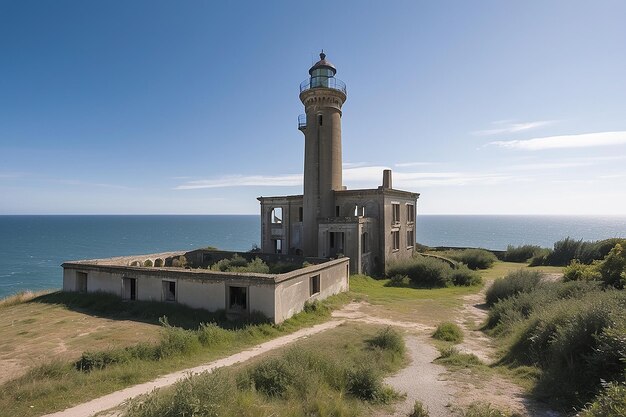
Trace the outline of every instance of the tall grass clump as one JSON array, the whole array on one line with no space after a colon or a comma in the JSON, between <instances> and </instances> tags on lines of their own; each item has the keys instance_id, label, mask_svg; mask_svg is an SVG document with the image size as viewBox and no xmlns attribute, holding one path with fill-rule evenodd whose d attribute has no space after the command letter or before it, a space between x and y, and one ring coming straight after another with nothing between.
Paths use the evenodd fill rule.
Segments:
<instances>
[{"instance_id":1,"label":"tall grass clump","mask_svg":"<svg viewBox=\"0 0 626 417\"><path fill-rule=\"evenodd\" d=\"M494 305L497 301L525 292L530 292L539 285L542 279L542 274L537 271L530 271L522 269L508 273L508 275L501 279L494 281L493 285L486 291L486 303L490 306Z\"/></svg>"},{"instance_id":2,"label":"tall grass clump","mask_svg":"<svg viewBox=\"0 0 626 417\"><path fill-rule=\"evenodd\" d=\"M408 414L408 417L429 417L429 414L428 407L424 406L424 405L421 401L417 400L415 400L412 411Z\"/></svg>"},{"instance_id":3,"label":"tall grass clump","mask_svg":"<svg viewBox=\"0 0 626 417\"><path fill-rule=\"evenodd\" d=\"M412 286L423 288L440 287L446 287L454 285L475 285L481 282L480 276L476 273L463 266L454 269L447 263L441 260L431 257L419 256L413 258L400 260L391 262L387 265L386 274L388 277L405 276L409 278Z\"/></svg>"},{"instance_id":4,"label":"tall grass clump","mask_svg":"<svg viewBox=\"0 0 626 417\"><path fill-rule=\"evenodd\" d=\"M605 385L603 389L589 405L588 404L581 413L576 416L580 417L607 417L626 416L626 385L622 384L610 383Z\"/></svg>"},{"instance_id":5,"label":"tall grass clump","mask_svg":"<svg viewBox=\"0 0 626 417\"><path fill-rule=\"evenodd\" d=\"M462 413L462 417L521 417L521 415L516 413L513 414L508 412L503 411L493 407L491 404L482 402L474 402Z\"/></svg>"},{"instance_id":6,"label":"tall grass clump","mask_svg":"<svg viewBox=\"0 0 626 417\"><path fill-rule=\"evenodd\" d=\"M463 250L453 251L448 254L449 257L456 261L461 262L469 268L473 270L482 269L489 269L497 261L497 257L492 252L482 249L465 249Z\"/></svg>"},{"instance_id":7,"label":"tall grass clump","mask_svg":"<svg viewBox=\"0 0 626 417\"><path fill-rule=\"evenodd\" d=\"M396 330L389 326L384 329L379 331L372 339L368 340L368 343L370 346L393 352L399 355L403 355L406 349L404 339L400 333Z\"/></svg>"},{"instance_id":8,"label":"tall grass clump","mask_svg":"<svg viewBox=\"0 0 626 417\"><path fill-rule=\"evenodd\" d=\"M439 340L456 343L460 343L463 339L463 333L461 329L457 324L450 322L443 322L438 325L435 331L432 335L433 338Z\"/></svg>"},{"instance_id":9,"label":"tall grass clump","mask_svg":"<svg viewBox=\"0 0 626 417\"><path fill-rule=\"evenodd\" d=\"M508 245L506 251L500 255L501 260L508 262L513 262L524 263L528 261L537 254L541 252L542 248L536 245L524 245L518 246Z\"/></svg>"}]
</instances>

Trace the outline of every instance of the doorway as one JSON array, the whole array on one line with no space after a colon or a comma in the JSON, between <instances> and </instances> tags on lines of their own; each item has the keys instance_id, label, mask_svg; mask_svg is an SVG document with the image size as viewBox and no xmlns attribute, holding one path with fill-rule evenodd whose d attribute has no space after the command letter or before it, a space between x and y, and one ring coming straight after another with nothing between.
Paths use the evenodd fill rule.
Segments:
<instances>
[{"instance_id":1,"label":"doorway","mask_svg":"<svg viewBox=\"0 0 626 417\"><path fill-rule=\"evenodd\" d=\"M136 300L137 298L137 286L136 279L134 278L123 278L123 298L129 300Z\"/></svg>"}]
</instances>

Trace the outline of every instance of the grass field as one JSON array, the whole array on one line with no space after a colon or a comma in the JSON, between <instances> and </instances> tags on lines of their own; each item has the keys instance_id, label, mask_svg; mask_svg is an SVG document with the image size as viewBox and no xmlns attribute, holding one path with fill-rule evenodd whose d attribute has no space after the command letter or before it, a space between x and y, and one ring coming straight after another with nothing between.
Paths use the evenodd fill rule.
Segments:
<instances>
[{"instance_id":1,"label":"grass field","mask_svg":"<svg viewBox=\"0 0 626 417\"><path fill-rule=\"evenodd\" d=\"M10 317L2 329L4 336L7 326L22 326L20 331L12 331L11 337L2 337L8 360L18 357L22 346L28 346L28 354L23 358L45 356L45 360L30 363L25 359L21 359L23 375L0 385L0 410L7 415L34 416L66 408L123 388L150 380L160 375L194 366L227 356L278 336L325 321L329 318L329 311L325 309L308 313L301 313L278 325L262 324L245 326L223 331L224 339L208 347L202 346L185 353L175 354L156 361L135 359L119 364L113 364L101 370L86 372L76 369L73 364L83 350L103 351L128 345L137 345L140 341L161 340L163 329L154 323L161 312L174 308L193 316L197 313L182 307L157 303L143 305L145 311L150 311L157 317L143 316L140 321L120 319L128 315L123 311L142 307L142 302L128 304L120 300L116 306L112 298L106 303L94 301L94 309L69 309L67 305L48 302L55 299L66 299L72 295L52 294L45 296L46 303L36 299L2 308L2 320ZM49 347L39 348L38 343L45 343L46 339L54 340L58 347L62 343L72 348L74 353L46 351ZM326 300L326 306L337 306L349 300L347 295L342 294ZM41 339L31 344L17 333L24 332L37 333ZM107 318L99 317L95 310L106 311ZM84 323L80 328L75 330L76 323ZM177 320L184 319L182 312ZM117 332L117 339L110 338Z\"/></svg>"}]
</instances>

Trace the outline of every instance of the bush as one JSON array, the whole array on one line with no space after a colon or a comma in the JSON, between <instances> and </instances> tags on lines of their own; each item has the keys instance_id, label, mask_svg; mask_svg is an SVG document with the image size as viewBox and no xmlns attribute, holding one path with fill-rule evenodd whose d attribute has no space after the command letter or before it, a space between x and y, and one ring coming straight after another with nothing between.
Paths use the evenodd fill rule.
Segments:
<instances>
[{"instance_id":1,"label":"bush","mask_svg":"<svg viewBox=\"0 0 626 417\"><path fill-rule=\"evenodd\" d=\"M612 286L619 289L623 289L626 282L626 253L618 242L599 265L598 263L598 271L600 274L602 280L606 286Z\"/></svg>"},{"instance_id":2,"label":"bush","mask_svg":"<svg viewBox=\"0 0 626 417\"><path fill-rule=\"evenodd\" d=\"M329 314L330 313L330 309L323 303L319 300L317 299L313 301L306 301L304 305L303 310L308 313L314 313L319 314L324 316Z\"/></svg>"},{"instance_id":3,"label":"bush","mask_svg":"<svg viewBox=\"0 0 626 417\"><path fill-rule=\"evenodd\" d=\"M450 322L443 322L438 325L432 337L438 340L446 341L450 342L459 343L463 340L463 333L461 329L457 324Z\"/></svg>"},{"instance_id":4,"label":"bush","mask_svg":"<svg viewBox=\"0 0 626 417\"><path fill-rule=\"evenodd\" d=\"M429 417L429 412L427 407L423 405L422 401L416 400L414 403L414 405L412 410L408 417Z\"/></svg>"},{"instance_id":5,"label":"bush","mask_svg":"<svg viewBox=\"0 0 626 417\"><path fill-rule=\"evenodd\" d=\"M401 334L390 326L389 326L384 329L379 331L374 338L368 340L368 344L373 347L377 347L386 350L388 350L401 355L405 353L405 343L403 338Z\"/></svg>"},{"instance_id":6,"label":"bush","mask_svg":"<svg viewBox=\"0 0 626 417\"><path fill-rule=\"evenodd\" d=\"M450 279L453 285L458 286L471 286L478 285L482 284L482 279L479 273L470 269L464 265L460 265L453 269L450 273Z\"/></svg>"},{"instance_id":7,"label":"bush","mask_svg":"<svg viewBox=\"0 0 626 417\"><path fill-rule=\"evenodd\" d=\"M164 265L165 264L163 259L161 258L157 258L156 260L155 258L154 266L157 267L163 267Z\"/></svg>"},{"instance_id":8,"label":"bush","mask_svg":"<svg viewBox=\"0 0 626 417\"><path fill-rule=\"evenodd\" d=\"M563 282L574 281L587 281L600 280L601 276L596 264L588 265L583 264L579 261L575 259L568 266L564 268L563 273Z\"/></svg>"},{"instance_id":9,"label":"bush","mask_svg":"<svg viewBox=\"0 0 626 417\"><path fill-rule=\"evenodd\" d=\"M390 287L409 287L411 282L408 276L404 275L397 274L397 275L392 276L389 280L385 285L385 286Z\"/></svg>"},{"instance_id":10,"label":"bush","mask_svg":"<svg viewBox=\"0 0 626 417\"><path fill-rule=\"evenodd\" d=\"M482 365L482 363L478 357L473 354L461 353L456 347L452 346L448 346L440 349L440 355L437 361L442 364L455 367L467 368Z\"/></svg>"},{"instance_id":11,"label":"bush","mask_svg":"<svg viewBox=\"0 0 626 417\"><path fill-rule=\"evenodd\" d=\"M611 383L606 385L602 391L578 416L581 417L607 417L626 416L626 385L622 384Z\"/></svg>"},{"instance_id":12,"label":"bush","mask_svg":"<svg viewBox=\"0 0 626 417\"><path fill-rule=\"evenodd\" d=\"M497 261L497 257L492 252L481 249L465 249L458 251L454 251L449 254L449 257L459 262L463 263L472 270L481 269L488 269Z\"/></svg>"},{"instance_id":13,"label":"bush","mask_svg":"<svg viewBox=\"0 0 626 417\"><path fill-rule=\"evenodd\" d=\"M530 292L540 284L542 277L542 273L535 271L521 270L510 272L508 275L501 279L494 281L493 285L486 291L486 303L490 306L494 305L497 301L525 292Z\"/></svg>"},{"instance_id":14,"label":"bush","mask_svg":"<svg viewBox=\"0 0 626 417\"><path fill-rule=\"evenodd\" d=\"M564 266L568 265L572 260L577 259L584 264L590 264L595 260L600 260L606 257L616 244L626 245L626 239L618 238L614 238L597 241L591 241L575 240L568 237L555 243L553 250L549 251L540 258L536 255L531 262L531 265L541 265Z\"/></svg>"},{"instance_id":15,"label":"bush","mask_svg":"<svg viewBox=\"0 0 626 417\"><path fill-rule=\"evenodd\" d=\"M600 388L601 381L623 381L626 364L626 318L623 313L626 306L626 292L612 290L592 292L580 298L568 298L559 300L543 306L532 313L528 319L519 324L513 338L513 342L505 358L507 362L539 366L544 372L537 387L538 394L558 400L581 404Z\"/></svg>"},{"instance_id":16,"label":"bush","mask_svg":"<svg viewBox=\"0 0 626 417\"><path fill-rule=\"evenodd\" d=\"M285 360L280 358L267 359L252 369L250 373L250 377L256 390L270 397L280 397L284 395L294 378L294 376Z\"/></svg>"},{"instance_id":17,"label":"bush","mask_svg":"<svg viewBox=\"0 0 626 417\"><path fill-rule=\"evenodd\" d=\"M143 266L146 267L152 267L153 265L153 264L152 260L148 259L144 261Z\"/></svg>"},{"instance_id":18,"label":"bush","mask_svg":"<svg viewBox=\"0 0 626 417\"><path fill-rule=\"evenodd\" d=\"M173 259L172 262L172 266L175 267L185 268L187 265L187 260L185 256L184 255L180 255L180 256Z\"/></svg>"},{"instance_id":19,"label":"bush","mask_svg":"<svg viewBox=\"0 0 626 417\"><path fill-rule=\"evenodd\" d=\"M420 287L444 287L452 285L450 276L452 269L447 263L437 259L429 257L418 256L418 257L396 261L389 263L387 267L387 276L394 276L399 275L408 276L413 285Z\"/></svg>"},{"instance_id":20,"label":"bush","mask_svg":"<svg viewBox=\"0 0 626 417\"><path fill-rule=\"evenodd\" d=\"M232 333L220 327L214 323L202 323L197 331L197 336L200 343L204 346L216 346L224 344L232 341L233 337Z\"/></svg>"},{"instance_id":21,"label":"bush","mask_svg":"<svg viewBox=\"0 0 626 417\"><path fill-rule=\"evenodd\" d=\"M526 245L518 246L508 245L506 250L500 257L503 261L524 263L526 262L537 254L541 252L542 248L536 245Z\"/></svg>"},{"instance_id":22,"label":"bush","mask_svg":"<svg viewBox=\"0 0 626 417\"><path fill-rule=\"evenodd\" d=\"M383 388L382 377L372 368L366 365L363 365L349 371L347 375L347 391L352 395L362 400L372 402L379 402L384 399L383 396Z\"/></svg>"}]
</instances>

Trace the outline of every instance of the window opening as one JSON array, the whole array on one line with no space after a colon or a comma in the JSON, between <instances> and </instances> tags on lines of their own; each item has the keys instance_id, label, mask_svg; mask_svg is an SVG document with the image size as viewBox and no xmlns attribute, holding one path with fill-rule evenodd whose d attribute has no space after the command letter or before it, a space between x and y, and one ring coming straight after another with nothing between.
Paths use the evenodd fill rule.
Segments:
<instances>
[{"instance_id":1,"label":"window opening","mask_svg":"<svg viewBox=\"0 0 626 417\"><path fill-rule=\"evenodd\" d=\"M241 287L229 286L229 310L240 311L247 311L247 287Z\"/></svg>"},{"instance_id":2,"label":"window opening","mask_svg":"<svg viewBox=\"0 0 626 417\"><path fill-rule=\"evenodd\" d=\"M163 287L163 299L166 301L176 301L176 282L174 281L163 281L162 285Z\"/></svg>"},{"instance_id":3,"label":"window opening","mask_svg":"<svg viewBox=\"0 0 626 417\"><path fill-rule=\"evenodd\" d=\"M410 248L414 246L415 244L415 239L414 230L408 230L407 233L407 248Z\"/></svg>"},{"instance_id":4,"label":"window opening","mask_svg":"<svg viewBox=\"0 0 626 417\"><path fill-rule=\"evenodd\" d=\"M338 217L340 216L340 206L336 206L335 209L335 216Z\"/></svg>"},{"instance_id":5,"label":"window opening","mask_svg":"<svg viewBox=\"0 0 626 417\"><path fill-rule=\"evenodd\" d=\"M272 209L271 216L271 223L274 224L281 224L283 219L283 212L281 207L277 207Z\"/></svg>"},{"instance_id":6,"label":"window opening","mask_svg":"<svg viewBox=\"0 0 626 417\"><path fill-rule=\"evenodd\" d=\"M303 207L299 207L298 212L298 216L299 222L302 222L303 220Z\"/></svg>"},{"instance_id":7,"label":"window opening","mask_svg":"<svg viewBox=\"0 0 626 417\"><path fill-rule=\"evenodd\" d=\"M273 239L274 249L274 253L279 254L283 253L282 252L282 239Z\"/></svg>"},{"instance_id":8,"label":"window opening","mask_svg":"<svg viewBox=\"0 0 626 417\"><path fill-rule=\"evenodd\" d=\"M310 296L312 296L319 293L320 291L320 275L318 275L310 277Z\"/></svg>"},{"instance_id":9,"label":"window opening","mask_svg":"<svg viewBox=\"0 0 626 417\"><path fill-rule=\"evenodd\" d=\"M398 223L400 220L400 204L398 203L392 203L392 219L393 223Z\"/></svg>"},{"instance_id":10,"label":"window opening","mask_svg":"<svg viewBox=\"0 0 626 417\"><path fill-rule=\"evenodd\" d=\"M318 122L321 127L323 124L323 117L322 115L318 115Z\"/></svg>"},{"instance_id":11,"label":"window opening","mask_svg":"<svg viewBox=\"0 0 626 417\"><path fill-rule=\"evenodd\" d=\"M407 204L407 223L408 221L410 223L415 222L415 206L412 204Z\"/></svg>"},{"instance_id":12,"label":"window opening","mask_svg":"<svg viewBox=\"0 0 626 417\"><path fill-rule=\"evenodd\" d=\"M369 233L365 232L361 235L361 243L362 253L364 254L368 252L369 252L369 241L368 234Z\"/></svg>"},{"instance_id":13,"label":"window opening","mask_svg":"<svg viewBox=\"0 0 626 417\"><path fill-rule=\"evenodd\" d=\"M397 229L396 231L392 231L392 236L393 250L398 250L400 247L400 233Z\"/></svg>"}]
</instances>

